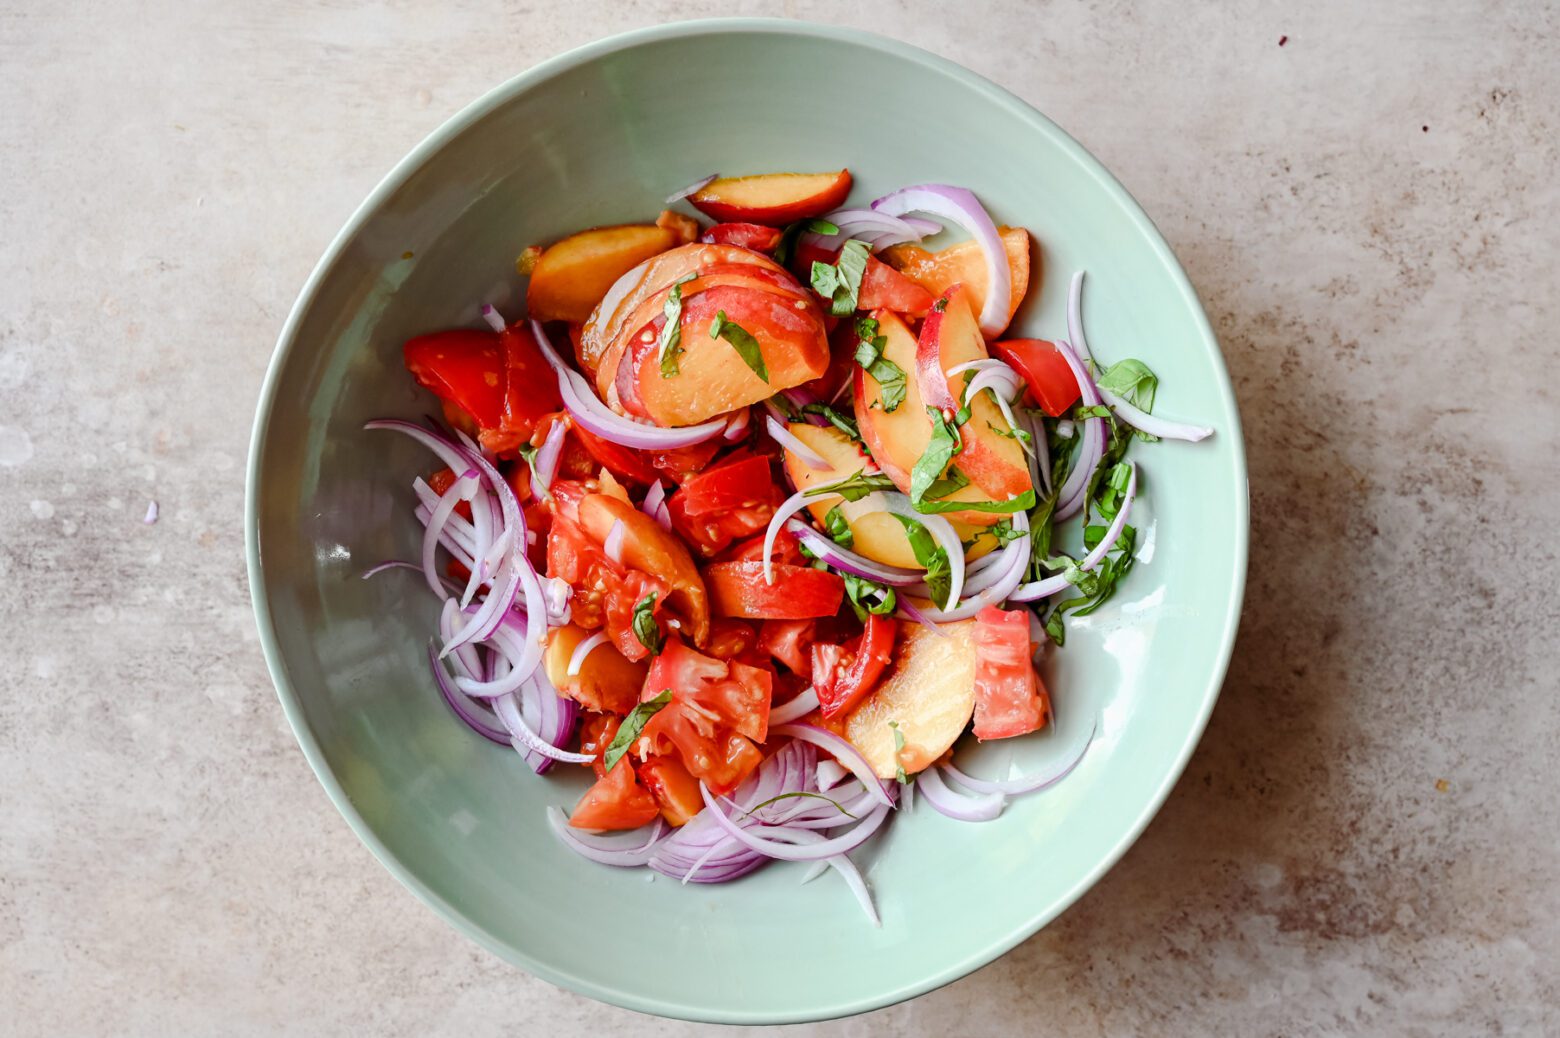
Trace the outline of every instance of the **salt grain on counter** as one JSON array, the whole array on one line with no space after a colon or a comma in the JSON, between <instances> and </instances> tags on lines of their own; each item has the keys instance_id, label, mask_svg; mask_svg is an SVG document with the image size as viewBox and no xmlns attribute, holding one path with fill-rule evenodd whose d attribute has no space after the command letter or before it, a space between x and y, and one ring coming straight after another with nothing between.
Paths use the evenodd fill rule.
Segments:
<instances>
[{"instance_id":1,"label":"salt grain on counter","mask_svg":"<svg viewBox=\"0 0 1560 1038\"><path fill-rule=\"evenodd\" d=\"M158 521L159 515L159 507L157 501L152 500L148 506L143 522L148 525L154 524Z\"/></svg>"}]
</instances>

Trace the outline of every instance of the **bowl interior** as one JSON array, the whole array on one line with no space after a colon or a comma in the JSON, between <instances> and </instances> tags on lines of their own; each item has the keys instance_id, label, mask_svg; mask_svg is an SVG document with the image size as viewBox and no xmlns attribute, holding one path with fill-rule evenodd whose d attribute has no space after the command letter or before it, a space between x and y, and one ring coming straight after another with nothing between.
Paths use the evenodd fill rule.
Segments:
<instances>
[{"instance_id":1,"label":"bowl interior","mask_svg":"<svg viewBox=\"0 0 1560 1038\"><path fill-rule=\"evenodd\" d=\"M251 462L250 569L267 656L300 742L341 811L390 870L454 924L492 950L558 984L644 1012L734 1022L802 1020L864 1010L919 993L988 962L1069 905L1136 837L1179 773L1212 707L1233 636L1245 564L1246 490L1238 420L1222 362L1198 304L1168 250L1128 196L1076 144L1029 108L970 73L910 48L870 36L788 23L722 22L665 27L603 42L551 61L496 90L422 144L367 201L314 274L284 332L261 405ZM962 825L923 809L898 819L862 858L884 922L872 929L837 876L798 886L801 866L775 865L732 885L703 887L587 864L559 846L543 822L546 804L571 805L585 783L579 775L533 777L517 756L472 735L450 716L430 682L425 653L437 605L412 573L359 579L365 567L389 558L416 558L419 529L409 514L410 478L431 468L423 450L392 433L361 431L370 417L425 415L432 405L402 370L400 344L415 333L476 322L480 302L520 313L519 250L585 226L651 219L668 192L710 171L821 170L847 165L858 175L853 203L909 183L945 181L973 188L999 221L1027 225L1039 242L1039 281L1015 327L1023 334L1063 338L1067 277L1087 268L1086 321L1099 358L1142 357L1160 376L1159 411L1215 424L1219 433L1204 445L1158 444L1137 449L1149 506L1135 518L1149 549L1115 601L1087 621L1074 624L1048 675L1064 730L1099 717L1100 733L1081 768L1055 789L1016 803L995 823ZM1038 736L1021 747L982 747L986 768L1054 753L1060 736Z\"/></svg>"}]
</instances>

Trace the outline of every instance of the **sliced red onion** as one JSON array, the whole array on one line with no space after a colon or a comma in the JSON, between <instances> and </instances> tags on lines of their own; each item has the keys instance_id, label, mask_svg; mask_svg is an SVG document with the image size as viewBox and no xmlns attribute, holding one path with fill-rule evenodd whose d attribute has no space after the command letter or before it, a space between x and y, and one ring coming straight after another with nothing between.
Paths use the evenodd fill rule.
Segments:
<instances>
[{"instance_id":1,"label":"sliced red onion","mask_svg":"<svg viewBox=\"0 0 1560 1038\"><path fill-rule=\"evenodd\" d=\"M532 463L532 473L540 496L550 496L550 489L556 478L564 444L567 428L564 421L554 421L543 443L537 452Z\"/></svg>"},{"instance_id":2,"label":"sliced red onion","mask_svg":"<svg viewBox=\"0 0 1560 1038\"><path fill-rule=\"evenodd\" d=\"M791 738L811 744L831 754L857 777L880 805L892 806L893 800L886 791L883 784L874 774L868 761L854 746L841 737L820 727L807 724L789 723L777 726L771 725L769 730L771 735Z\"/></svg>"},{"instance_id":3,"label":"sliced red onion","mask_svg":"<svg viewBox=\"0 0 1560 1038\"><path fill-rule=\"evenodd\" d=\"M458 674L477 680L482 679L486 674L479 649L475 646L467 645L456 650L447 658L453 663ZM462 607L458 606L452 597L444 601L440 616L438 628L441 640L447 640L454 630L462 614ZM476 703L476 701L457 691L467 702ZM484 711L491 713L483 706Z\"/></svg>"},{"instance_id":4,"label":"sliced red onion","mask_svg":"<svg viewBox=\"0 0 1560 1038\"><path fill-rule=\"evenodd\" d=\"M425 578L429 587L436 595L442 593L441 579L436 567L436 553L439 543L439 536L457 505L464 501L469 501L474 496L479 485L478 473L474 470L466 470L441 496L431 515L424 533L421 555L421 562Z\"/></svg>"},{"instance_id":5,"label":"sliced red onion","mask_svg":"<svg viewBox=\"0 0 1560 1038\"><path fill-rule=\"evenodd\" d=\"M766 531L763 549L763 569L766 583L772 585L775 581L771 558L776 537L788 519L817 499L808 497L804 491L798 491L782 503L777 509ZM821 497L836 496L838 495L819 495Z\"/></svg>"},{"instance_id":6,"label":"sliced red onion","mask_svg":"<svg viewBox=\"0 0 1560 1038\"><path fill-rule=\"evenodd\" d=\"M1044 495L1050 495L1052 484L1052 472L1050 464L1050 447L1047 441L1043 419L1034 413L1025 411L1020 414L1025 429L1030 433L1033 449L1029 452L1028 461L1032 483Z\"/></svg>"},{"instance_id":7,"label":"sliced red onion","mask_svg":"<svg viewBox=\"0 0 1560 1038\"><path fill-rule=\"evenodd\" d=\"M517 749L523 756L527 749L549 759L565 763L589 764L594 760L594 754L577 753L560 749L541 737L522 717L515 695L506 695L493 700L494 708L499 718L512 735Z\"/></svg>"},{"instance_id":8,"label":"sliced red onion","mask_svg":"<svg viewBox=\"0 0 1560 1038\"><path fill-rule=\"evenodd\" d=\"M453 686L449 675L439 657L437 649L431 641L428 650L428 657L437 687L447 704L460 720L478 734L500 745L510 745L511 737L486 721L468 699Z\"/></svg>"},{"instance_id":9,"label":"sliced red onion","mask_svg":"<svg viewBox=\"0 0 1560 1038\"><path fill-rule=\"evenodd\" d=\"M771 708L768 720L770 726L784 724L797 720L819 708L819 702L815 688L810 686L786 703Z\"/></svg>"},{"instance_id":10,"label":"sliced red onion","mask_svg":"<svg viewBox=\"0 0 1560 1038\"><path fill-rule=\"evenodd\" d=\"M1055 427L1056 436L1061 439L1070 439L1074 436L1076 431L1074 422L1070 419L1059 419Z\"/></svg>"},{"instance_id":11,"label":"sliced red onion","mask_svg":"<svg viewBox=\"0 0 1560 1038\"><path fill-rule=\"evenodd\" d=\"M881 928L881 920L873 904L869 890L861 873L848 856L842 854L827 859L827 864L838 871L857 900L874 928Z\"/></svg>"},{"instance_id":12,"label":"sliced red onion","mask_svg":"<svg viewBox=\"0 0 1560 1038\"><path fill-rule=\"evenodd\" d=\"M897 601L897 611L906 618L914 621L941 637L949 637L948 633L942 630L940 626L925 612L911 602L907 596L900 596Z\"/></svg>"},{"instance_id":13,"label":"sliced red onion","mask_svg":"<svg viewBox=\"0 0 1560 1038\"><path fill-rule=\"evenodd\" d=\"M479 561L479 566L472 571L474 579L467 589L461 603L462 608L469 604L471 594L474 587L485 583L496 570L512 547L513 537L513 530L504 530L493 542L488 550Z\"/></svg>"},{"instance_id":14,"label":"sliced red onion","mask_svg":"<svg viewBox=\"0 0 1560 1038\"><path fill-rule=\"evenodd\" d=\"M973 795L967 795L948 788L936 767L924 769L917 777L916 784L928 803L940 813L956 820L970 822L987 821L997 818L1001 813L1006 802L1003 794L990 792Z\"/></svg>"},{"instance_id":15,"label":"sliced red onion","mask_svg":"<svg viewBox=\"0 0 1560 1038\"><path fill-rule=\"evenodd\" d=\"M1164 439L1198 442L1212 435L1214 430L1209 427L1171 421L1151 414L1140 409L1124 398L1100 386L1099 394L1123 422L1144 433Z\"/></svg>"},{"instance_id":16,"label":"sliced red onion","mask_svg":"<svg viewBox=\"0 0 1560 1038\"><path fill-rule=\"evenodd\" d=\"M603 549L608 558L621 566L623 560L623 544L626 532L626 526L620 518L613 522L603 543Z\"/></svg>"},{"instance_id":17,"label":"sliced red onion","mask_svg":"<svg viewBox=\"0 0 1560 1038\"><path fill-rule=\"evenodd\" d=\"M832 759L825 758L819 760L816 771L816 780L819 791L827 791L838 785L850 772L836 761ZM774 715L772 711L770 721L774 724Z\"/></svg>"},{"instance_id":18,"label":"sliced red onion","mask_svg":"<svg viewBox=\"0 0 1560 1038\"><path fill-rule=\"evenodd\" d=\"M773 858L792 861L814 861L845 853L861 845L880 827L890 811L890 807L881 804L844 835L828 839L816 839L811 832L777 829L771 835L781 836L782 840L756 835L733 822L701 782L701 791L707 811L727 834L750 848Z\"/></svg>"},{"instance_id":19,"label":"sliced red onion","mask_svg":"<svg viewBox=\"0 0 1560 1038\"><path fill-rule=\"evenodd\" d=\"M786 530L799 540L818 558L832 568L890 586L899 587L915 585L923 581L926 573L876 562L840 546L805 523L792 519L785 526Z\"/></svg>"},{"instance_id":20,"label":"sliced red onion","mask_svg":"<svg viewBox=\"0 0 1560 1038\"><path fill-rule=\"evenodd\" d=\"M574 649L566 668L566 675L572 677L579 675L585 661L593 650L608 641L608 635L602 631L597 631L581 641Z\"/></svg>"},{"instance_id":21,"label":"sliced red onion","mask_svg":"<svg viewBox=\"0 0 1560 1038\"><path fill-rule=\"evenodd\" d=\"M734 442L746 435L750 426L750 408L745 407L731 413L728 419L723 437L727 442Z\"/></svg>"},{"instance_id":22,"label":"sliced red onion","mask_svg":"<svg viewBox=\"0 0 1560 1038\"><path fill-rule=\"evenodd\" d=\"M570 622L571 609L570 605L574 590L566 581L556 577L548 577L543 582L543 598L548 626L561 626Z\"/></svg>"},{"instance_id":23,"label":"sliced red onion","mask_svg":"<svg viewBox=\"0 0 1560 1038\"><path fill-rule=\"evenodd\" d=\"M480 312L483 319L494 332L500 333L504 332L507 326L501 314L492 306L484 303L480 308Z\"/></svg>"},{"instance_id":24,"label":"sliced red onion","mask_svg":"<svg viewBox=\"0 0 1560 1038\"><path fill-rule=\"evenodd\" d=\"M1027 428L1020 425L1009 401L1018 397L1023 392L1023 381L1009 370L988 369L980 372L967 384L965 400L973 400L978 393L989 390L1000 411L1012 430ZM1034 447L1020 439L1019 444L1026 454L1034 454Z\"/></svg>"},{"instance_id":25,"label":"sliced red onion","mask_svg":"<svg viewBox=\"0 0 1560 1038\"><path fill-rule=\"evenodd\" d=\"M158 521L160 512L157 500L150 500L143 520L143 524L150 525L154 524Z\"/></svg>"},{"instance_id":26,"label":"sliced red onion","mask_svg":"<svg viewBox=\"0 0 1560 1038\"><path fill-rule=\"evenodd\" d=\"M980 779L968 775L949 762L941 766L955 782L975 792L1000 794L1008 796L1015 796L1044 789L1068 775L1084 758L1097 730L1098 719L1092 721L1085 732L1057 756L1057 762L1030 775L1001 780Z\"/></svg>"},{"instance_id":27,"label":"sliced red onion","mask_svg":"<svg viewBox=\"0 0 1560 1038\"><path fill-rule=\"evenodd\" d=\"M989 338L994 338L1007 325L1011 298L1011 271L1005 247L993 221L973 193L951 185L930 184L904 188L872 202L872 209L900 216L916 211L928 213L964 228L976 242L986 262L987 294L979 318L980 329Z\"/></svg>"},{"instance_id":28,"label":"sliced red onion","mask_svg":"<svg viewBox=\"0 0 1560 1038\"><path fill-rule=\"evenodd\" d=\"M765 418L765 427L771 437L781 446L795 454L813 470L826 470L832 467L826 459L805 444L772 415Z\"/></svg>"},{"instance_id":29,"label":"sliced red onion","mask_svg":"<svg viewBox=\"0 0 1560 1038\"><path fill-rule=\"evenodd\" d=\"M910 215L901 216L902 221L921 237L928 237L938 234L944 229L942 224L935 221Z\"/></svg>"},{"instance_id":30,"label":"sliced red onion","mask_svg":"<svg viewBox=\"0 0 1560 1038\"><path fill-rule=\"evenodd\" d=\"M1058 522L1064 521L1083 509L1089 482L1103 455L1107 437L1104 417L1092 417L1083 420L1082 438L1077 459L1059 491L1055 517ZM1079 385L1084 403L1087 407L1102 404L1095 384L1068 343L1059 341L1054 345L1068 365Z\"/></svg>"},{"instance_id":31,"label":"sliced red onion","mask_svg":"<svg viewBox=\"0 0 1560 1038\"><path fill-rule=\"evenodd\" d=\"M669 195L665 200L665 205L671 205L700 191L718 178L718 174L712 173Z\"/></svg>"},{"instance_id":32,"label":"sliced red onion","mask_svg":"<svg viewBox=\"0 0 1560 1038\"><path fill-rule=\"evenodd\" d=\"M949 521L941 515L920 513L915 510L908 497L899 492L888 492L883 495L885 509L894 514L907 517L921 523L947 554L950 567L950 586L946 606L950 608L957 603L962 593L965 567L964 550L961 540Z\"/></svg>"},{"instance_id":33,"label":"sliced red onion","mask_svg":"<svg viewBox=\"0 0 1560 1038\"><path fill-rule=\"evenodd\" d=\"M1078 565L1079 571L1088 572L1100 563L1113 547L1124 529L1136 494L1137 477L1135 464L1129 461L1129 478L1116 514L1106 532L1097 545ZM1048 597L1066 589L1070 584L1065 574L1058 574L1044 579L1017 586L1008 597L1014 601L1027 602Z\"/></svg>"},{"instance_id":34,"label":"sliced red onion","mask_svg":"<svg viewBox=\"0 0 1560 1038\"><path fill-rule=\"evenodd\" d=\"M575 421L588 431L617 444L644 450L669 450L701 443L722 433L726 427L726 419L717 419L693 426L671 429L639 422L612 412L596 395L593 389L579 373L568 367L549 340L542 325L533 319L532 327L545 358L556 374L563 403Z\"/></svg>"},{"instance_id":35,"label":"sliced red onion","mask_svg":"<svg viewBox=\"0 0 1560 1038\"><path fill-rule=\"evenodd\" d=\"M1071 344L1082 361L1092 361L1092 354L1084 334L1081 313L1081 295L1085 272L1081 270L1074 273L1070 283L1066 312L1066 318Z\"/></svg>"},{"instance_id":36,"label":"sliced red onion","mask_svg":"<svg viewBox=\"0 0 1560 1038\"><path fill-rule=\"evenodd\" d=\"M940 609L927 605L926 616L937 623L948 623L973 617L988 605L996 605L1008 599L1021 582L1029 561L1030 549L1028 518L1027 513L1020 512L1015 514L1012 521L1015 527L1024 531L1024 535L1012 541L1001 549L998 562L980 573L977 587L970 583L966 583L966 591L974 594L951 609Z\"/></svg>"},{"instance_id":37,"label":"sliced red onion","mask_svg":"<svg viewBox=\"0 0 1560 1038\"><path fill-rule=\"evenodd\" d=\"M666 492L662 481L658 478L651 486L647 492L640 510L653 519L664 529L670 531L672 527L669 509L666 503Z\"/></svg>"},{"instance_id":38,"label":"sliced red onion","mask_svg":"<svg viewBox=\"0 0 1560 1038\"><path fill-rule=\"evenodd\" d=\"M473 539L471 556L477 565L470 567L470 573L460 603L462 608L469 604L477 591L496 569L512 540L512 532L505 530L495 539L493 510L489 505L490 495L479 486L471 500ZM501 529L502 521L500 515L499 524Z\"/></svg>"},{"instance_id":39,"label":"sliced red onion","mask_svg":"<svg viewBox=\"0 0 1560 1038\"><path fill-rule=\"evenodd\" d=\"M597 863L617 867L639 867L647 864L661 841L665 839L665 824L659 817L649 826L613 837L582 833L568 824L566 816L559 808L550 806L546 813L549 824L556 836L569 848L584 857ZM648 838L644 835L646 829L650 830Z\"/></svg>"},{"instance_id":40,"label":"sliced red onion","mask_svg":"<svg viewBox=\"0 0 1560 1038\"><path fill-rule=\"evenodd\" d=\"M831 250L841 247L846 240L856 238L867 240L874 251L889 245L918 240L924 235L913 225L897 216L871 209L847 208L828 213L822 218L840 228L837 234L818 234L809 232L802 237L804 243Z\"/></svg>"}]
</instances>

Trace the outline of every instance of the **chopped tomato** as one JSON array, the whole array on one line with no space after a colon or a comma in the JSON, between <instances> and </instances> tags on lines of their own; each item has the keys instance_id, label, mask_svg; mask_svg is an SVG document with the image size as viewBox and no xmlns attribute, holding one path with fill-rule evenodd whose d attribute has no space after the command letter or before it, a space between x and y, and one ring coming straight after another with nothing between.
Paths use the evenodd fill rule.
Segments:
<instances>
[{"instance_id":1,"label":"chopped tomato","mask_svg":"<svg viewBox=\"0 0 1560 1038\"><path fill-rule=\"evenodd\" d=\"M524 503L531 499L531 470L529 465L522 460L517 460L509 465L504 475L511 488L520 502Z\"/></svg>"},{"instance_id":2,"label":"chopped tomato","mask_svg":"<svg viewBox=\"0 0 1560 1038\"><path fill-rule=\"evenodd\" d=\"M1012 366L1026 382L1026 398L1054 418L1064 414L1080 399L1081 389L1066 360L1051 342L1035 339L1010 339L994 343L991 348L995 355Z\"/></svg>"},{"instance_id":3,"label":"chopped tomato","mask_svg":"<svg viewBox=\"0 0 1560 1038\"><path fill-rule=\"evenodd\" d=\"M717 436L712 440L686 447L650 453L650 465L675 484L680 484L707 468L725 443Z\"/></svg>"},{"instance_id":4,"label":"chopped tomato","mask_svg":"<svg viewBox=\"0 0 1560 1038\"><path fill-rule=\"evenodd\" d=\"M1012 737L1036 730L1043 725L1048 712L1048 699L1031 663L1032 646L1029 637L1028 614L1023 610L1004 611L988 605L978 613L973 637L977 656L975 679L974 733L980 740Z\"/></svg>"},{"instance_id":5,"label":"chopped tomato","mask_svg":"<svg viewBox=\"0 0 1560 1038\"><path fill-rule=\"evenodd\" d=\"M608 774L597 781L583 796L570 816L568 824L577 828L597 830L618 830L635 829L652 821L661 811L653 795L639 783L626 753Z\"/></svg>"},{"instance_id":6,"label":"chopped tomato","mask_svg":"<svg viewBox=\"0 0 1560 1038\"><path fill-rule=\"evenodd\" d=\"M864 310L886 309L905 314L924 315L933 303L933 296L925 289L891 267L869 256L859 290L858 307Z\"/></svg>"},{"instance_id":7,"label":"chopped tomato","mask_svg":"<svg viewBox=\"0 0 1560 1038\"><path fill-rule=\"evenodd\" d=\"M639 602L649 595L655 595L652 611L664 627L665 621L660 619L664 605L673 589L666 582L636 570L629 570L620 578L607 584L604 591L604 627L617 650L630 661L642 660L649 655L649 650L639 639L632 626L634 611Z\"/></svg>"},{"instance_id":8,"label":"chopped tomato","mask_svg":"<svg viewBox=\"0 0 1560 1038\"><path fill-rule=\"evenodd\" d=\"M605 493L586 495L579 503L580 526L596 544L604 544L616 524L623 524L621 559L623 567L647 574L666 592L657 601L657 606L664 604L684 626L684 630L696 644L705 644L708 635L710 612L705 585L685 544L674 534L665 530L652 519L628 502ZM633 659L640 658L627 650L623 640L614 636L624 654Z\"/></svg>"},{"instance_id":9,"label":"chopped tomato","mask_svg":"<svg viewBox=\"0 0 1560 1038\"><path fill-rule=\"evenodd\" d=\"M755 768L763 756L754 745L767 737L769 707L773 690L772 675L758 668L708 657L686 646L679 637L671 636L646 677L644 698L652 698L668 688L673 693L670 703L652 716L643 731L640 746L648 746L650 755L677 753L688 771L717 793L729 793Z\"/></svg>"},{"instance_id":10,"label":"chopped tomato","mask_svg":"<svg viewBox=\"0 0 1560 1038\"><path fill-rule=\"evenodd\" d=\"M770 620L762 621L758 641L768 653L795 673L804 677L811 673L811 662L809 650L817 635L817 623L816 619L791 620Z\"/></svg>"},{"instance_id":11,"label":"chopped tomato","mask_svg":"<svg viewBox=\"0 0 1560 1038\"><path fill-rule=\"evenodd\" d=\"M653 756L641 764L638 770L640 780L659 804L662 817L672 826L681 826L703 810L704 805L697 780L678 759L667 756Z\"/></svg>"},{"instance_id":12,"label":"chopped tomato","mask_svg":"<svg viewBox=\"0 0 1560 1038\"><path fill-rule=\"evenodd\" d=\"M717 554L735 540L747 537L765 529L783 495L773 479L767 459L754 455L747 455L721 464L689 479L668 501L668 509L675 529L706 558Z\"/></svg>"},{"instance_id":13,"label":"chopped tomato","mask_svg":"<svg viewBox=\"0 0 1560 1038\"><path fill-rule=\"evenodd\" d=\"M499 336L504 363L504 394L499 432L483 440L483 446L495 451L510 451L530 439L540 420L549 413L558 411L562 406L556 376L544 358L528 322L520 321L510 325Z\"/></svg>"},{"instance_id":14,"label":"chopped tomato","mask_svg":"<svg viewBox=\"0 0 1560 1038\"><path fill-rule=\"evenodd\" d=\"M723 660L739 659L749 654L759 643L759 636L751 625L741 620L723 617L712 620L709 641L705 651L711 656Z\"/></svg>"},{"instance_id":15,"label":"chopped tomato","mask_svg":"<svg viewBox=\"0 0 1560 1038\"><path fill-rule=\"evenodd\" d=\"M556 510L547 539L547 575L563 580L571 586L573 593L570 603L572 621L585 629L595 629L603 626L605 615L604 611L605 583L615 581L620 570L607 558L599 545L586 535L582 529L561 510Z\"/></svg>"},{"instance_id":16,"label":"chopped tomato","mask_svg":"<svg viewBox=\"0 0 1560 1038\"><path fill-rule=\"evenodd\" d=\"M828 719L850 711L874 688L883 672L891 662L897 626L893 619L869 614L863 634L846 645L819 644L812 646L812 663L813 681L823 715Z\"/></svg>"},{"instance_id":17,"label":"chopped tomato","mask_svg":"<svg viewBox=\"0 0 1560 1038\"><path fill-rule=\"evenodd\" d=\"M503 353L497 333L481 330L457 329L416 337L406 342L403 349L404 363L417 381L474 423L477 434L498 432L502 422L505 390Z\"/></svg>"},{"instance_id":18,"label":"chopped tomato","mask_svg":"<svg viewBox=\"0 0 1560 1038\"><path fill-rule=\"evenodd\" d=\"M588 454L615 476L637 485L647 486L658 478L659 474L651 463L650 456L644 452L623 446L601 438L575 424L571 430L571 436L575 437Z\"/></svg>"},{"instance_id":19,"label":"chopped tomato","mask_svg":"<svg viewBox=\"0 0 1560 1038\"><path fill-rule=\"evenodd\" d=\"M587 713L581 727L580 752L594 755L590 766L599 780L606 775L604 764L605 751L615 737L620 726L620 718L611 714Z\"/></svg>"},{"instance_id":20,"label":"chopped tomato","mask_svg":"<svg viewBox=\"0 0 1560 1038\"><path fill-rule=\"evenodd\" d=\"M700 240L706 243L714 243L738 246L767 254L771 252L778 246L782 233L781 229L750 223L718 223L705 231Z\"/></svg>"},{"instance_id":21,"label":"chopped tomato","mask_svg":"<svg viewBox=\"0 0 1560 1038\"><path fill-rule=\"evenodd\" d=\"M772 585L766 582L762 562L715 562L704 569L712 610L718 615L758 619L800 619L831 616L840 608L844 593L844 582L838 574L801 566L778 564L773 565L775 581Z\"/></svg>"},{"instance_id":22,"label":"chopped tomato","mask_svg":"<svg viewBox=\"0 0 1560 1038\"><path fill-rule=\"evenodd\" d=\"M759 535L730 547L718 557L717 562L762 562L763 557L764 535ZM773 548L772 559L777 564L788 564L796 566L806 566L810 561L802 553L795 538L782 530L776 538Z\"/></svg>"},{"instance_id":23,"label":"chopped tomato","mask_svg":"<svg viewBox=\"0 0 1560 1038\"><path fill-rule=\"evenodd\" d=\"M450 468L446 467L431 474L427 480L428 485L436 494L443 496L458 479ZM469 501L460 501L455 505L454 513L468 520L472 520L472 515Z\"/></svg>"}]
</instances>

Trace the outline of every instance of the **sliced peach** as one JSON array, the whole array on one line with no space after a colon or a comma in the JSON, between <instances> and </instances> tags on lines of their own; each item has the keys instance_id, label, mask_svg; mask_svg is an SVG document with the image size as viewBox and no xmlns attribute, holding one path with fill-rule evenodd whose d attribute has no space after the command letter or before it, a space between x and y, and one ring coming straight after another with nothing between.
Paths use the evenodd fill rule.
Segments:
<instances>
[{"instance_id":1,"label":"sliced peach","mask_svg":"<svg viewBox=\"0 0 1560 1038\"><path fill-rule=\"evenodd\" d=\"M609 641L594 648L583 662L577 675L568 675L567 668L575 649L591 632L571 623L549 631L543 663L547 677L559 692L572 698L588 709L621 714L627 713L637 705L648 668L648 661L635 662L627 660Z\"/></svg>"},{"instance_id":2,"label":"sliced peach","mask_svg":"<svg viewBox=\"0 0 1560 1038\"><path fill-rule=\"evenodd\" d=\"M820 526L831 509L838 506L853 535L853 551L879 562L908 569L923 569L910 546L903 524L893 515L883 510L870 495L854 502L844 501L837 497L825 497L808 507ZM871 460L855 442L833 426L817 426L805 423L790 423L789 431L828 462L829 468L814 468L789 449L784 452L784 464L794 486L799 490L835 483L859 472ZM980 537L967 553L967 557L974 558L986 553L995 544L994 537ZM965 542L977 539L980 528L956 521L953 527Z\"/></svg>"},{"instance_id":3,"label":"sliced peach","mask_svg":"<svg viewBox=\"0 0 1560 1038\"><path fill-rule=\"evenodd\" d=\"M623 274L604 294L582 329L579 353L582 367L593 375L602 367L615 372L615 364L604 364L604 355L619 339L622 331L647 298L666 289L680 278L703 267L719 264L745 264L764 269L784 271L773 260L747 249L732 245L692 243L656 255ZM632 325L636 331L645 321Z\"/></svg>"},{"instance_id":4,"label":"sliced peach","mask_svg":"<svg viewBox=\"0 0 1560 1038\"><path fill-rule=\"evenodd\" d=\"M950 414L958 409L966 375L947 376L947 371L964 363L988 358L987 347L969 303L970 291L957 284L938 299L923 324L917 350L917 384L926 403ZM996 500L1007 501L1032 489L1027 460L1018 439L997 432L1011 428L990 395L984 392L967 402L972 414L959 430L963 446L954 463L965 476Z\"/></svg>"},{"instance_id":5,"label":"sliced peach","mask_svg":"<svg viewBox=\"0 0 1560 1038\"><path fill-rule=\"evenodd\" d=\"M975 241L966 241L934 253L913 244L896 245L883 251L881 259L935 296L942 296L953 284L964 284L970 292L969 304L978 316L987 294L987 274L983 255ZM1008 317L1009 321L1023 300L1031 277L1030 236L1022 227L1003 227L998 229L1010 262L1011 294Z\"/></svg>"},{"instance_id":6,"label":"sliced peach","mask_svg":"<svg viewBox=\"0 0 1560 1038\"><path fill-rule=\"evenodd\" d=\"M867 758L875 774L884 779L894 779L900 769L912 775L931 765L948 750L964 731L973 714L976 650L973 635L973 619L942 625L936 633L919 624L901 624L893 662L877 688L847 716L845 736ZM903 737L903 747L897 745L896 732Z\"/></svg>"},{"instance_id":7,"label":"sliced peach","mask_svg":"<svg viewBox=\"0 0 1560 1038\"><path fill-rule=\"evenodd\" d=\"M620 406L663 426L674 427L694 424L765 399L777 392L821 376L830 362L829 345L823 318L815 302L805 295L772 289L751 279L745 284L722 284L702 288L682 301L678 374L663 378L654 323L633 337L622 357L616 383ZM726 337L710 338L709 331L720 313L756 340L766 368L767 381L758 375Z\"/></svg>"},{"instance_id":8,"label":"sliced peach","mask_svg":"<svg viewBox=\"0 0 1560 1038\"><path fill-rule=\"evenodd\" d=\"M584 322L614 283L627 272L651 257L668 250L678 243L676 235L665 228L646 225L624 225L587 230L570 236L545 249L532 271L527 294L527 305L530 317L542 321Z\"/></svg>"},{"instance_id":9,"label":"sliced peach","mask_svg":"<svg viewBox=\"0 0 1560 1038\"><path fill-rule=\"evenodd\" d=\"M779 226L804 218L821 216L840 206L848 195L852 182L850 171L844 169L834 172L812 174L782 173L716 179L689 197L690 203L710 217L723 222L741 222Z\"/></svg>"},{"instance_id":10,"label":"sliced peach","mask_svg":"<svg viewBox=\"0 0 1560 1038\"><path fill-rule=\"evenodd\" d=\"M909 492L913 468L930 444L932 427L917 375L917 340L900 316L888 311L876 311L873 316L878 322L879 333L885 337L884 357L906 373L905 399L892 413L883 407L881 387L873 377L857 366L854 373L854 404L859 427L873 458L903 492ZM947 514L949 519L978 526L991 526L1003 518L1001 514L971 511ZM985 502L998 500L973 482L947 498L958 501Z\"/></svg>"}]
</instances>

